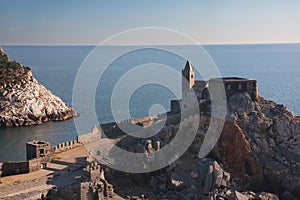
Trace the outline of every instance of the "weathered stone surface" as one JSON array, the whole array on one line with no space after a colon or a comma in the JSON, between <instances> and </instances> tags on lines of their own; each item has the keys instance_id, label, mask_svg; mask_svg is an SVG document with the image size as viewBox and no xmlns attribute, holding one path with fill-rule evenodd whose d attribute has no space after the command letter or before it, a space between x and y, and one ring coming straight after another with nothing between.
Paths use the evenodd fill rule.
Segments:
<instances>
[{"instance_id":1,"label":"weathered stone surface","mask_svg":"<svg viewBox=\"0 0 300 200\"><path fill-rule=\"evenodd\" d=\"M185 186L189 185L188 184L188 177L186 173L180 168L179 167L175 167L173 171L171 173L171 183L177 188Z\"/></svg>"},{"instance_id":2,"label":"weathered stone surface","mask_svg":"<svg viewBox=\"0 0 300 200\"><path fill-rule=\"evenodd\" d=\"M279 198L275 195L270 193L264 192L263 192L258 195L259 199L264 200L279 200Z\"/></svg>"},{"instance_id":3,"label":"weathered stone surface","mask_svg":"<svg viewBox=\"0 0 300 200\"><path fill-rule=\"evenodd\" d=\"M236 190L234 194L236 199L239 200L249 200L249 198L245 195L237 191Z\"/></svg>"},{"instance_id":4,"label":"weathered stone surface","mask_svg":"<svg viewBox=\"0 0 300 200\"><path fill-rule=\"evenodd\" d=\"M18 66L18 70L23 72L21 75L18 71L14 74L9 76L11 82L1 85L0 92L0 127L25 126L39 124L50 121L59 121L68 119L74 116L76 113L72 108L67 105L58 97L54 95L36 80L32 75L31 71L27 68L23 67L21 64L15 63L16 66ZM5 56L5 63L11 63ZM16 78L19 81L15 81ZM0 66L1 67L7 67L5 66ZM2 54L6 55L2 52Z\"/></svg>"},{"instance_id":5,"label":"weathered stone surface","mask_svg":"<svg viewBox=\"0 0 300 200\"><path fill-rule=\"evenodd\" d=\"M209 168L208 172L206 176L205 182L202 192L203 194L208 195L210 192L212 187L213 181L213 166L211 166L213 165L209 166Z\"/></svg>"},{"instance_id":6,"label":"weathered stone surface","mask_svg":"<svg viewBox=\"0 0 300 200\"><path fill-rule=\"evenodd\" d=\"M228 114L227 118L232 120L226 121L220 138L212 153L212 155L219 159L232 174L239 184L247 185L248 189L269 190L281 194L285 191L288 191L297 198L300 198L300 150L300 133L300 117L295 115L285 107L271 101L265 100L261 97L256 101L253 102L247 93L230 96L228 100Z\"/></svg>"}]
</instances>

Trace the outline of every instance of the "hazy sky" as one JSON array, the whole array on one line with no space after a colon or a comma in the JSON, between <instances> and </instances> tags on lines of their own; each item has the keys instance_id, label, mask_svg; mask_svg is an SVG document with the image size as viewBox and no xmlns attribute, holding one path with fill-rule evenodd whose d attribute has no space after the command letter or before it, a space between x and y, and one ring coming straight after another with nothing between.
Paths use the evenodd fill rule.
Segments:
<instances>
[{"instance_id":1,"label":"hazy sky","mask_svg":"<svg viewBox=\"0 0 300 200\"><path fill-rule=\"evenodd\" d=\"M186 34L194 38L200 43L257 43L300 42L300 1L296 0L195 0L163 0L159 1L151 0L109 0L105 1L97 0L74 0L70 1L64 0L0 0L0 44L93 44L97 44L109 36L128 29L143 27L163 27L177 30ZM161 38L161 44L166 43L164 38ZM127 41L133 44L137 43L134 41Z\"/></svg>"}]
</instances>

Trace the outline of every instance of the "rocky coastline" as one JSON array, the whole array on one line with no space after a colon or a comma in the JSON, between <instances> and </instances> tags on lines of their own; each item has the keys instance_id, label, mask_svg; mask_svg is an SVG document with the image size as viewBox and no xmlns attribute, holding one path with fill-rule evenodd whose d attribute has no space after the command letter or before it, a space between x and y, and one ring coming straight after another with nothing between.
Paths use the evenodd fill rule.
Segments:
<instances>
[{"instance_id":1,"label":"rocky coastline","mask_svg":"<svg viewBox=\"0 0 300 200\"><path fill-rule=\"evenodd\" d=\"M130 187L148 187L152 190L137 198L141 200L143 195L151 199L226 199L249 200L253 199L270 200L282 199L287 200L295 200L300 198L300 117L291 112L287 107L265 99L260 96L257 100L253 101L247 92L232 95L227 101L227 115L221 136L212 151L203 159L198 158L198 154L210 123L210 103L204 103L207 111L200 118L197 134L189 150L176 161L169 166L159 171L140 175L124 173L108 169L106 175L115 188L120 190L127 194L131 191ZM153 145L158 141L162 148L171 142L179 128L179 124L173 123L180 120L180 115L170 115L163 129L154 137L140 140L129 137L125 138L117 144L121 147L132 152L141 152L141 145L149 162L155 157L156 150ZM124 185L131 185L127 189ZM153 142L150 146L148 140Z\"/></svg>"},{"instance_id":2,"label":"rocky coastline","mask_svg":"<svg viewBox=\"0 0 300 200\"><path fill-rule=\"evenodd\" d=\"M53 94L35 79L32 75L31 69L15 61L10 61L8 57L0 47L0 99L1 97L0 106L0 127L11 127L35 125L51 121L60 121L69 119L78 114L73 109L65 103L58 97Z\"/></svg>"},{"instance_id":3,"label":"rocky coastline","mask_svg":"<svg viewBox=\"0 0 300 200\"><path fill-rule=\"evenodd\" d=\"M295 200L300 199L300 118L283 105L265 99L257 94L257 98L251 98L248 92L235 92L227 98L227 111L222 132L215 146L205 158L199 158L198 154L210 125L211 117L211 100L205 100L198 103L202 110L196 135L189 149L174 162L159 170L141 174L121 172L103 165L94 160L95 155L90 155L85 146L81 147L86 152L80 157L85 159L80 166L76 163L76 177L82 177L73 183L49 190L45 197L49 199L80 199L147 199L185 199L189 200L200 199L212 200L217 199L252 200ZM33 78L30 70L15 62L10 62L14 65L13 76L6 70L5 77L1 79L0 92L1 100L0 109L0 126L15 126L39 124L44 122L64 120L73 116L75 112L58 98ZM155 159L156 153L172 142L179 129L181 118L181 113L174 114L170 113L165 113L166 120L161 129L156 135L148 138L138 138L127 135L118 128L120 124L116 123L105 124L101 125L102 129L91 134L92 142L87 139L80 141L85 145L99 143L96 147L101 147L107 142L112 142L126 151L144 154L145 158L140 161L140 165L146 167ZM128 120L124 123L136 124L144 129L159 126L163 121L161 116L140 119ZM117 160L111 160L107 157L108 161L121 163L128 168L133 167L131 162L122 157ZM68 158L78 159L76 151L80 150L79 146L78 149L69 150ZM184 129L190 129L195 119L188 116ZM54 186L59 173L73 173L71 169L64 172L55 172L51 180ZM106 192L113 186L119 198ZM3 52L0 54L4 59L5 63L9 62L7 56ZM88 179L81 178L88 174ZM5 73L1 69L1 76ZM87 166L87 160L91 163ZM84 166L87 170L82 171Z\"/></svg>"},{"instance_id":4,"label":"rocky coastline","mask_svg":"<svg viewBox=\"0 0 300 200\"><path fill-rule=\"evenodd\" d=\"M300 125L299 116L294 115L287 107L265 99L260 96L257 100L253 101L247 92L232 95L227 102L227 115L221 135L212 151L204 158L199 158L198 154L209 126L211 118L209 102L203 103L207 111L201 115L196 136L191 146L179 159L162 169L147 173L128 173L119 171L100 164L86 147L90 145L102 146L111 141L126 151L144 153L145 159L141 160L140 165L146 166L154 160L157 153L172 141L179 128L180 114L168 114L166 124L159 133L152 137L143 139L121 134L116 127L117 123L101 125L102 131L96 128L81 141L84 145L54 155L59 159L53 158L53 163L70 163L61 161L62 155L66 154L65 158L76 160L83 157L84 162L68 166L68 170L57 170L49 180L54 187L48 191L40 191L37 187L36 192L48 199L135 199L139 200L152 199L180 199L195 200L199 199L212 200L216 199L221 200L229 199L236 200L296 200L300 198L300 151L300 143L299 139ZM133 120L127 123L134 123L145 128L157 125L161 122L160 116ZM67 183L58 186L58 180L76 172L76 177L82 177L71 184ZM117 161L132 167L126 158L121 157ZM17 186L26 191L29 180ZM48 187L49 181L39 183ZM109 188L114 188L114 192L108 194ZM78 157L78 151L86 152ZM193 123L193 118L185 124ZM11 185L2 186L3 190ZM21 195L30 195L25 192ZM74 166L77 170L73 171Z\"/></svg>"}]
</instances>

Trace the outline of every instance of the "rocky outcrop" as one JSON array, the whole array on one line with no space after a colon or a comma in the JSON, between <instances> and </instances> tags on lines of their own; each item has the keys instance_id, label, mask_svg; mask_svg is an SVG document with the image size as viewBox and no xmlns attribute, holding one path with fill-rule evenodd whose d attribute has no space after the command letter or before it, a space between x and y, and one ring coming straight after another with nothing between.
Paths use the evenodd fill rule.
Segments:
<instances>
[{"instance_id":1,"label":"rocky outcrop","mask_svg":"<svg viewBox=\"0 0 300 200\"><path fill-rule=\"evenodd\" d=\"M71 107L67 105L58 97L54 95L42 85L33 77L30 69L14 61L10 61L1 49L0 54L0 99L1 97L0 106L0 127L25 126L39 124L50 121L62 121L71 118L76 112Z\"/></svg>"},{"instance_id":2,"label":"rocky outcrop","mask_svg":"<svg viewBox=\"0 0 300 200\"><path fill-rule=\"evenodd\" d=\"M152 195L150 199L220 199L275 199L299 199L300 179L300 117L296 116L284 106L271 101L266 100L260 97L253 102L248 93L233 94L228 100L228 105L226 120L220 137L216 145L206 159L198 159L198 153L204 138L210 122L210 115L204 115L200 117L199 129L192 145L187 152L176 161L166 168L155 173L145 175L143 179L149 179L149 183L153 191L149 193ZM162 148L172 140L178 129L178 124L170 122L176 120L174 115L169 117L163 129L155 136L151 138L152 142L160 141ZM144 150L147 149L147 143L143 140L139 142L139 146L145 145ZM127 141L125 146L133 146ZM137 141L130 143L135 145Z\"/></svg>"},{"instance_id":3,"label":"rocky outcrop","mask_svg":"<svg viewBox=\"0 0 300 200\"><path fill-rule=\"evenodd\" d=\"M222 133L217 145L211 154L222 162L233 174L238 183L249 189L271 191L280 194L282 198L289 199L296 198L300 198L300 127L300 118L296 116L284 106L271 101L266 100L261 97L256 101L252 101L248 93L234 95L228 99L228 116Z\"/></svg>"}]
</instances>

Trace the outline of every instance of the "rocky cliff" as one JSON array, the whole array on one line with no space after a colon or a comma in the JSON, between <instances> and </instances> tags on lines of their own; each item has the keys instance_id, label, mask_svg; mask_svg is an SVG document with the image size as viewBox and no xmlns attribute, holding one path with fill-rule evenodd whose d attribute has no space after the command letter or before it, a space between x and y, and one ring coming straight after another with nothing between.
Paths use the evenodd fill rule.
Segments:
<instances>
[{"instance_id":1,"label":"rocky cliff","mask_svg":"<svg viewBox=\"0 0 300 200\"><path fill-rule=\"evenodd\" d=\"M105 174L105 179L113 185L114 191L117 196L111 195L108 199L132 199L143 200L147 199L198 200L292 200L300 199L299 191L300 185L300 143L299 139L300 125L300 119L284 106L260 97L253 102L248 93L239 93L231 96L228 100L227 117L220 138L212 151L204 158L199 158L198 154L210 124L210 102L205 102L202 106L207 106L205 114L201 115L196 136L191 146L179 159L162 169L147 173L128 173L102 166L103 172L99 170L96 157L102 153L92 154L98 149L91 149L89 159L93 164L92 169L94 177L101 177ZM122 134L122 131L117 129L117 123L102 125L103 131L100 136L105 133L108 138L94 138L99 141L98 145L92 144L98 147L104 147L106 142L114 142L118 147L131 152L144 153L145 159L140 159L139 164L144 167L151 167L151 162L155 161L157 153L172 141L179 128L180 114L174 115L169 114L161 131L153 137L147 138L138 138ZM49 191L47 198L54 199L64 196L70 199L79 199L78 190L73 186L66 190L60 188L55 191ZM82 184L85 196L105 193L108 189L103 189L103 185L91 182ZM158 116L131 121L147 129L162 123ZM136 163L132 166L132 162L125 155L113 160L110 156L105 157L107 163L119 162L125 167L135 167ZM189 116L183 129L186 131L196 118L191 118ZM93 131L93 137L99 132ZM86 148L91 141L82 141L87 143Z\"/></svg>"},{"instance_id":2,"label":"rocky cliff","mask_svg":"<svg viewBox=\"0 0 300 200\"><path fill-rule=\"evenodd\" d=\"M50 121L59 121L71 118L75 113L70 106L66 105L60 98L54 95L36 80L32 75L30 68L24 66L14 61L10 61L8 57L0 47L0 99L1 97L0 106L0 127L25 126L39 124Z\"/></svg>"},{"instance_id":3,"label":"rocky cliff","mask_svg":"<svg viewBox=\"0 0 300 200\"><path fill-rule=\"evenodd\" d=\"M144 187L148 189L147 196L151 199L236 199L241 200L262 199L274 200L281 199L300 199L300 117L296 116L284 106L260 97L253 102L247 92L232 95L227 101L227 115L221 135L214 148L206 158L202 159L198 158L198 153L208 129L210 122L210 103L206 101L203 105L207 112L201 116L197 135L188 151L176 161L169 166L159 171L143 175L129 174L113 171L107 175L111 183L120 190L128 194L132 187ZM144 150L147 160L151 160L156 150L148 146L146 141L160 142L162 148L172 141L179 127L180 115L169 115L164 128L155 137L140 140L129 137L120 140L118 145L131 152L141 152L141 146L145 145ZM124 185L124 179L128 180Z\"/></svg>"},{"instance_id":4,"label":"rocky cliff","mask_svg":"<svg viewBox=\"0 0 300 200\"><path fill-rule=\"evenodd\" d=\"M295 115L284 106L271 101L266 100L261 97L256 101L252 101L247 93L233 95L228 100L228 119L225 124L223 131L216 147L212 153L215 157L223 163L227 169L233 172L237 181L248 188L256 190L265 190L279 193L281 197L289 196L285 199L290 199L294 196L300 199L300 117Z\"/></svg>"}]
</instances>

